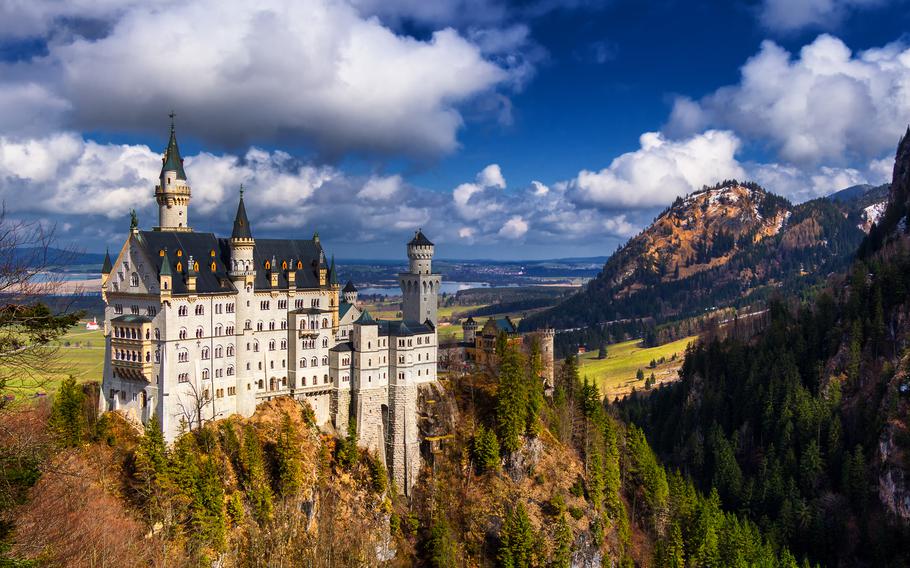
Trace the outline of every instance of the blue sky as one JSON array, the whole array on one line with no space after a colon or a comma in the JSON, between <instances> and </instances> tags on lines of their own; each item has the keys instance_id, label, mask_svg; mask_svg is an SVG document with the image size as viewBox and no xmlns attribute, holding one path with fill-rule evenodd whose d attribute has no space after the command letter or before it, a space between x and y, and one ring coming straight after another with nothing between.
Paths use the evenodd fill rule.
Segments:
<instances>
[{"instance_id":1,"label":"blue sky","mask_svg":"<svg viewBox=\"0 0 910 568\"><path fill-rule=\"evenodd\" d=\"M237 187L244 182L254 233L263 236L311 235L314 230L341 257L393 258L413 230L420 226L438 243L438 255L453 258L541 258L608 254L647 223L676 196L728 177L749 178L797 202L857 183L887 181L896 142L910 120L910 16L906 3L875 0L763 0L751 2L532 0L519 3L442 0L263 1L165 0L152 5L136 0L35 2L0 4L0 191L10 215L56 225L60 240L93 251L122 244L131 208L137 208L143 228L157 224L152 192L172 107L193 194L190 223L198 230L226 233L235 208Z\"/></svg>"}]
</instances>

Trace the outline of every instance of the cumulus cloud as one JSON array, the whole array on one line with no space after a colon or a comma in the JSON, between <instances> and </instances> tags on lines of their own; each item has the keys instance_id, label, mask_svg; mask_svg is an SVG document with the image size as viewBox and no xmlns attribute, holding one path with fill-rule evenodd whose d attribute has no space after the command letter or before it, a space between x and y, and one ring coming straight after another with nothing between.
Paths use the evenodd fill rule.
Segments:
<instances>
[{"instance_id":1,"label":"cumulus cloud","mask_svg":"<svg viewBox=\"0 0 910 568\"><path fill-rule=\"evenodd\" d=\"M711 130L679 141L669 140L658 132L647 132L640 137L640 149L626 153L614 159L608 167L598 171L582 170L571 183L583 202L610 209L659 207L668 204L677 196L688 193L704 185L731 178L742 178L745 172L735 157L741 141L733 134L726 131Z\"/></svg>"},{"instance_id":2,"label":"cumulus cloud","mask_svg":"<svg viewBox=\"0 0 910 568\"><path fill-rule=\"evenodd\" d=\"M402 177L398 174L385 177L376 177L370 178L357 195L361 198L376 201L376 200L383 201L391 198L399 191L403 182Z\"/></svg>"},{"instance_id":3,"label":"cumulus cloud","mask_svg":"<svg viewBox=\"0 0 910 568\"><path fill-rule=\"evenodd\" d=\"M868 183L876 185L890 181L890 171L886 173L882 163L893 164L893 158L871 161L867 166L859 168L822 166L817 168L807 168L775 163L752 163L744 165L748 171L748 178L757 182L768 190L783 196L797 203L828 195L836 191L855 185Z\"/></svg>"},{"instance_id":4,"label":"cumulus cloud","mask_svg":"<svg viewBox=\"0 0 910 568\"><path fill-rule=\"evenodd\" d=\"M498 233L500 236L511 239L517 239L522 237L529 231L529 224L521 216L516 215L509 218L502 226Z\"/></svg>"},{"instance_id":5,"label":"cumulus cloud","mask_svg":"<svg viewBox=\"0 0 910 568\"><path fill-rule=\"evenodd\" d=\"M327 0L269 0L254 3L237 0L166 0L154 4L107 0L79 15L104 21L100 34L63 34L47 44L48 54L15 65L15 72L34 84L24 92L21 78L0 82L0 101L17 102L18 114L0 112L0 129L23 136L27 115L55 118L47 129L69 128L149 131L160 127L167 109L177 109L182 130L204 141L238 149L254 141L301 140L327 155L354 152L431 157L457 149L457 133L464 121L459 107L480 99L501 97L497 90L514 84L530 73L526 65L514 64L515 58L497 59L491 38L497 38L500 49L519 50L528 30L509 33L498 29L484 35L488 48L448 27L419 39L398 33L346 3ZM52 34L52 22L66 21L70 8L59 2L38 1L34 3L5 3L0 11L7 23L20 16L25 31ZM8 36L13 32L0 26L0 34Z\"/></svg>"},{"instance_id":6,"label":"cumulus cloud","mask_svg":"<svg viewBox=\"0 0 910 568\"><path fill-rule=\"evenodd\" d=\"M763 0L759 9L759 19L764 26L774 31L785 33L793 32L806 28L818 28L827 29L838 26L851 12L885 5L885 0Z\"/></svg>"},{"instance_id":7,"label":"cumulus cloud","mask_svg":"<svg viewBox=\"0 0 910 568\"><path fill-rule=\"evenodd\" d=\"M853 54L839 38L822 34L813 42L803 47L796 58L774 42L765 41L756 55L749 59L741 69L741 78L739 84L723 87L697 102L683 97L676 102L665 132L675 136L687 136L706 127L730 129L743 139L770 145L784 162L809 166L821 164L842 165L876 159L892 148L903 132L910 115L910 49L899 42Z\"/></svg>"},{"instance_id":8,"label":"cumulus cloud","mask_svg":"<svg viewBox=\"0 0 910 568\"><path fill-rule=\"evenodd\" d=\"M452 197L457 213L465 220L477 220L494 212L501 211L503 206L495 196L486 195L486 190L493 189L505 189L506 182L499 165L491 163L478 173L474 182L467 182L459 185L452 191Z\"/></svg>"}]
</instances>

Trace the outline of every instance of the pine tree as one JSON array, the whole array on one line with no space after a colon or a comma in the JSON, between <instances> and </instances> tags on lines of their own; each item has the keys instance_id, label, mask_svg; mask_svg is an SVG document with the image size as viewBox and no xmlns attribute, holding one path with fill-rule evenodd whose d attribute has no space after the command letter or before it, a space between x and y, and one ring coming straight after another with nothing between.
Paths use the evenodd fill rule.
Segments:
<instances>
[{"instance_id":1,"label":"pine tree","mask_svg":"<svg viewBox=\"0 0 910 568\"><path fill-rule=\"evenodd\" d=\"M636 380L641 380L645 379L644 372L640 367L636 372Z\"/></svg>"},{"instance_id":2,"label":"pine tree","mask_svg":"<svg viewBox=\"0 0 910 568\"><path fill-rule=\"evenodd\" d=\"M527 385L524 379L520 356L513 346L506 343L502 346L499 358L499 385L496 402L496 415L497 429L501 448L504 452L509 453L516 451L520 446L522 434L526 431L528 413L527 392Z\"/></svg>"},{"instance_id":3,"label":"pine tree","mask_svg":"<svg viewBox=\"0 0 910 568\"><path fill-rule=\"evenodd\" d=\"M64 447L74 447L81 444L86 428L86 423L84 411L85 395L73 376L69 376L62 383L58 392L54 398L50 418L50 423L54 431L58 443Z\"/></svg>"},{"instance_id":4,"label":"pine tree","mask_svg":"<svg viewBox=\"0 0 910 568\"><path fill-rule=\"evenodd\" d=\"M501 543L498 558L501 568L531 568L533 559L534 536L530 521L523 503L519 502L507 517L501 530L500 537Z\"/></svg>"},{"instance_id":5,"label":"pine tree","mask_svg":"<svg viewBox=\"0 0 910 568\"><path fill-rule=\"evenodd\" d=\"M486 428L481 423L475 431L473 443L473 450L474 458L481 472L493 470L497 469L500 464L500 449L498 440L494 431Z\"/></svg>"},{"instance_id":6,"label":"pine tree","mask_svg":"<svg viewBox=\"0 0 910 568\"><path fill-rule=\"evenodd\" d=\"M430 531L427 543L428 560L431 567L436 568L448 568L456 564L456 545L453 538L451 529L445 515L437 514L434 518Z\"/></svg>"},{"instance_id":7,"label":"pine tree","mask_svg":"<svg viewBox=\"0 0 910 568\"><path fill-rule=\"evenodd\" d=\"M244 427L243 445L241 453L241 470L243 485L254 514L258 522L262 523L270 518L272 510L272 492L270 487L260 440L254 428L250 424Z\"/></svg>"},{"instance_id":8,"label":"pine tree","mask_svg":"<svg viewBox=\"0 0 910 568\"><path fill-rule=\"evenodd\" d=\"M554 532L554 550L550 565L552 568L568 568L571 566L572 554L572 547L574 540L573 532L566 518L565 513L561 513L556 525Z\"/></svg>"},{"instance_id":9,"label":"pine tree","mask_svg":"<svg viewBox=\"0 0 910 568\"><path fill-rule=\"evenodd\" d=\"M277 484L279 493L284 497L293 496L301 490L303 482L299 437L289 418L286 414L282 419L275 446L275 462L277 474Z\"/></svg>"}]
</instances>

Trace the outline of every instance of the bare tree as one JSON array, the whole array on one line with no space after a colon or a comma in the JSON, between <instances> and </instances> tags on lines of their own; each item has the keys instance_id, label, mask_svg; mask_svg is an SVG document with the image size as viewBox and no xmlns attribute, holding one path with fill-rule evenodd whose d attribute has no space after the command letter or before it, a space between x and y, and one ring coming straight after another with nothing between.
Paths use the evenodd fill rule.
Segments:
<instances>
[{"instance_id":1,"label":"bare tree","mask_svg":"<svg viewBox=\"0 0 910 568\"><path fill-rule=\"evenodd\" d=\"M184 394L187 400L182 396L178 395L178 402L177 406L180 411L182 419L190 432L203 427L211 418L205 415L206 408L213 403L212 394L209 389L203 386L199 385L195 382L188 383L190 389Z\"/></svg>"},{"instance_id":2,"label":"bare tree","mask_svg":"<svg viewBox=\"0 0 910 568\"><path fill-rule=\"evenodd\" d=\"M64 264L74 257L74 251L53 248L55 229L36 221L11 220L3 206L0 210L0 411L8 407L18 394L41 388L53 377L66 374L58 356L59 346L56 342L83 314L70 311L71 302L56 302L53 308L49 307L49 297L59 293L61 278L49 270L56 265Z\"/></svg>"}]
</instances>

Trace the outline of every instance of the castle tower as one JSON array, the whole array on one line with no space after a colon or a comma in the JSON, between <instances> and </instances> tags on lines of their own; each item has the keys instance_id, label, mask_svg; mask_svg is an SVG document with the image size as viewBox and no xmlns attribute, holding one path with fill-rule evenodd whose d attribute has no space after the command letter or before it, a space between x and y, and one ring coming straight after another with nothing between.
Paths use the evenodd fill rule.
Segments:
<instances>
[{"instance_id":1,"label":"castle tower","mask_svg":"<svg viewBox=\"0 0 910 568\"><path fill-rule=\"evenodd\" d=\"M358 291L350 279L346 284L342 290L343 300L344 302L352 305L356 304L358 295Z\"/></svg>"},{"instance_id":2,"label":"castle tower","mask_svg":"<svg viewBox=\"0 0 910 568\"><path fill-rule=\"evenodd\" d=\"M417 421L419 414L417 408L418 390L413 371L400 369L390 374L388 390L389 404L389 431L388 435L387 464L390 476L397 486L408 496L417 479L421 464L420 451L420 439Z\"/></svg>"},{"instance_id":3,"label":"castle tower","mask_svg":"<svg viewBox=\"0 0 910 568\"><path fill-rule=\"evenodd\" d=\"M469 316L462 324L463 332L463 342L469 343L473 346L476 337L476 333L478 326L476 322L473 318Z\"/></svg>"},{"instance_id":4,"label":"castle tower","mask_svg":"<svg viewBox=\"0 0 910 568\"><path fill-rule=\"evenodd\" d=\"M161 231L191 231L188 221L188 207L191 194L177 143L173 119L175 113L171 113L171 124L169 141L162 160L163 164L155 191L156 200L159 206L159 225L155 229Z\"/></svg>"},{"instance_id":5,"label":"castle tower","mask_svg":"<svg viewBox=\"0 0 910 568\"><path fill-rule=\"evenodd\" d=\"M246 321L252 321L253 289L256 270L253 259L253 253L255 244L247 216L243 199L243 189L241 185L240 198L230 241L231 253L231 266L229 276L237 290L235 301L235 333L238 337L236 350L237 410L242 416L250 416L255 410L255 391L252 387L252 354L239 347L242 343L239 338L253 331L247 328Z\"/></svg>"},{"instance_id":6,"label":"castle tower","mask_svg":"<svg viewBox=\"0 0 910 568\"><path fill-rule=\"evenodd\" d=\"M409 261L409 272L399 274L398 278L403 297L403 318L423 323L429 320L435 327L437 324L437 297L441 280L441 275L432 273L431 265L434 252L434 245L423 234L419 229L407 246L407 250Z\"/></svg>"}]
</instances>

